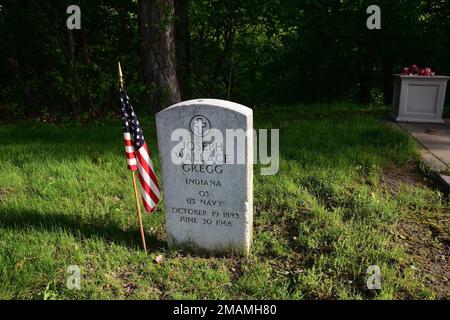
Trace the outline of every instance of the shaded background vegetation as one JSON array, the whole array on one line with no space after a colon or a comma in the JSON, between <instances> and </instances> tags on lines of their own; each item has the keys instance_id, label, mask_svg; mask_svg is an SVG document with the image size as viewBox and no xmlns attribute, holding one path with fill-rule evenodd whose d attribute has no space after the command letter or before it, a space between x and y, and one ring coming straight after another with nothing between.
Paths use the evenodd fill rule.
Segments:
<instances>
[{"instance_id":1,"label":"shaded background vegetation","mask_svg":"<svg viewBox=\"0 0 450 320\"><path fill-rule=\"evenodd\" d=\"M254 107L268 105L329 100L387 103L391 101L392 73L398 73L402 66L414 63L424 66L430 66L439 74L450 74L449 54L450 50L450 2L443 0L422 1L416 0L381 0L375 1L353 0L174 0L153 0L164 8L164 18L155 26L161 30L173 23L176 48L176 70L182 99L209 97L229 99ZM136 0L90 1L17 0L1 2L0 23L0 118L38 117L52 122L67 119L89 120L106 116L118 111L117 98L116 62L120 59L126 76L128 94L132 97L137 108L155 111L169 103L163 99L154 105L146 97L156 91L150 80L144 78L142 39L139 24L142 8ZM69 31L66 27L66 8L73 3L79 5L82 13L81 30ZM382 29L370 31L366 27L366 8L372 4L380 5L382 15Z\"/></svg>"}]
</instances>

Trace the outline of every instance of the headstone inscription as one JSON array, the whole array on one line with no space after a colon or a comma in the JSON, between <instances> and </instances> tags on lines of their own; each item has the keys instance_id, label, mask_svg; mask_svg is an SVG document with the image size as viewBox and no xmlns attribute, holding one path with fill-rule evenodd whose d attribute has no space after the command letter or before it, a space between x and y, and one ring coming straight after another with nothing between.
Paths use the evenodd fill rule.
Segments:
<instances>
[{"instance_id":1,"label":"headstone inscription","mask_svg":"<svg viewBox=\"0 0 450 320\"><path fill-rule=\"evenodd\" d=\"M253 224L253 114L250 108L232 102L214 99L202 99L178 103L159 112L156 116L159 158L160 158L167 229L169 246L213 253L222 253L231 251L245 255L249 253L252 238Z\"/></svg>"}]
</instances>

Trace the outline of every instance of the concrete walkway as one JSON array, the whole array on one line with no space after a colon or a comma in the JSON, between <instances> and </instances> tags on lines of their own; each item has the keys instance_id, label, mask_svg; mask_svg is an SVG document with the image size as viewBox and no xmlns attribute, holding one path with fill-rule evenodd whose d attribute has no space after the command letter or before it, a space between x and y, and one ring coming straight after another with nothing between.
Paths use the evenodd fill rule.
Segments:
<instances>
[{"instance_id":1,"label":"concrete walkway","mask_svg":"<svg viewBox=\"0 0 450 320\"><path fill-rule=\"evenodd\" d=\"M408 132L413 137L423 146L422 155L423 160L432 170L436 172L447 185L448 189L450 186L450 119L446 119L446 124L433 124L411 123L396 123L402 128Z\"/></svg>"}]
</instances>

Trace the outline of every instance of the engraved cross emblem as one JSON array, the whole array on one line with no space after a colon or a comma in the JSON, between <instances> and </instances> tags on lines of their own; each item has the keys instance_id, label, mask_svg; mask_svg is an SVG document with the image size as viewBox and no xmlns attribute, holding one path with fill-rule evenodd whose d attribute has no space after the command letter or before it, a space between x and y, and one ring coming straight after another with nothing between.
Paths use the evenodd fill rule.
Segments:
<instances>
[{"instance_id":1,"label":"engraved cross emblem","mask_svg":"<svg viewBox=\"0 0 450 320\"><path fill-rule=\"evenodd\" d=\"M198 117L194 122L194 133L200 136L203 136L204 134L204 129L205 129L207 125L206 122L203 122L202 118Z\"/></svg>"},{"instance_id":2,"label":"engraved cross emblem","mask_svg":"<svg viewBox=\"0 0 450 320\"><path fill-rule=\"evenodd\" d=\"M208 132L211 127L211 125L208 119L204 116L200 115L197 115L191 119L190 126L191 132L196 136L202 137L208 134Z\"/></svg>"}]
</instances>

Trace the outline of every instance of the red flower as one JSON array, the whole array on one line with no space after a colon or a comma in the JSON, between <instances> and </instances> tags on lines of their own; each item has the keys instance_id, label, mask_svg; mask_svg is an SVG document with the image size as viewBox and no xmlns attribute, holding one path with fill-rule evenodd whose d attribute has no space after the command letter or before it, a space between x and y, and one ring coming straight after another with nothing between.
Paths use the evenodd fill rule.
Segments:
<instances>
[{"instance_id":1,"label":"red flower","mask_svg":"<svg viewBox=\"0 0 450 320\"><path fill-rule=\"evenodd\" d=\"M419 69L417 65L413 64L410 68L411 73L414 75L418 74L420 70Z\"/></svg>"},{"instance_id":2,"label":"red flower","mask_svg":"<svg viewBox=\"0 0 450 320\"><path fill-rule=\"evenodd\" d=\"M412 64L410 68L406 67L402 69L401 75L405 75L403 76L409 75L428 76L433 76L435 75L435 71L434 73L431 68L427 67L423 69L418 67L416 64Z\"/></svg>"}]
</instances>

